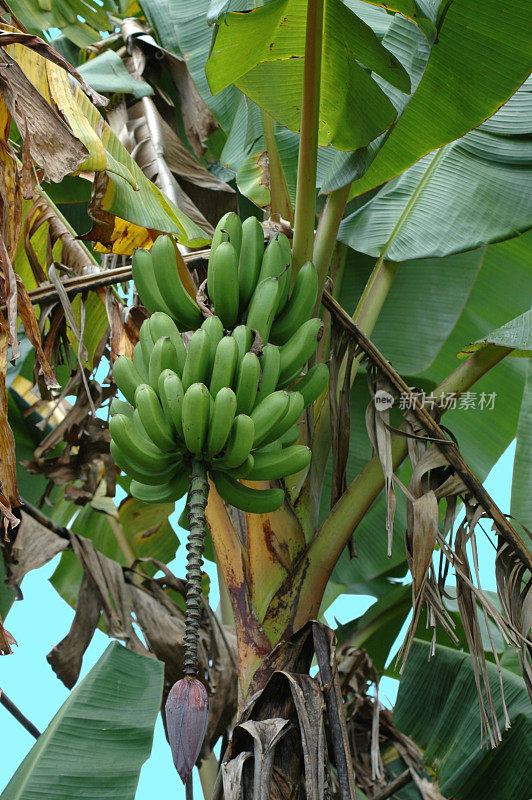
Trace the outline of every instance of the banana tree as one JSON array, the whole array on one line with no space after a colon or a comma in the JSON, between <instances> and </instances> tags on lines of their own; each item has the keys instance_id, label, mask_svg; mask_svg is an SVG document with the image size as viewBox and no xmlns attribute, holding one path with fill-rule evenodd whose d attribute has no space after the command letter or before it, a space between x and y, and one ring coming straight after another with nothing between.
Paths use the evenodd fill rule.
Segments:
<instances>
[{"instance_id":1,"label":"banana tree","mask_svg":"<svg viewBox=\"0 0 532 800\"><path fill-rule=\"evenodd\" d=\"M525 189L530 152L526 45L522 3L396 3L385 8L362 2L277 0L255 9L244 4L142 0L135 20L119 19L120 33L96 44L107 60L125 42L138 85L130 90L134 99L99 114L78 87L72 101L60 67L50 67L46 86L18 43L13 59L68 123L62 134L72 148L70 178L39 194L41 206L24 205L25 241L16 226L2 263L5 276L11 261L33 299L49 280L62 308L48 326L41 310L42 368L61 351L59 329L78 364L74 380L56 368L64 399L76 388L79 399L23 450L24 410L37 409L45 427L52 395L42 382L40 399L22 373L13 379L8 420L17 433L19 483L28 513L55 531L63 546L17 568L25 541L17 533L13 471L2 476L3 504L12 527L6 556L9 585L67 546L52 583L77 609L75 626L50 663L73 686L79 673L65 657L83 629L76 664L102 615L107 631L141 653L145 647L166 663L163 702L177 678L195 672L198 618L200 676L211 696L211 714L199 763L206 796L354 797L355 782L369 798L409 769L415 786L426 778L418 754L366 692L386 668L395 637L414 608L403 656L407 657L424 604L437 641L470 651L470 680L485 696L475 714L493 744L501 738L503 724L488 660L498 665L514 647L530 683L523 579L531 561L528 536L508 522L486 494L480 482L518 431L512 514L529 527L528 400L523 362L510 356L530 354L526 324L513 323L510 338L495 330L529 310L530 207ZM205 517L190 520L189 625L183 632L184 586L165 570L177 546L168 520L174 501L147 506L126 477L117 478L128 495L118 508L112 500L116 476L106 431L91 430L116 389L93 383L92 369L104 375L117 356L132 356L146 314L123 293L101 288L132 278L128 263L116 268L116 259L172 234L179 249L171 248L195 318L202 320L194 301L207 264L183 248L205 245L220 215L221 199L244 217L264 217L262 238L290 239L294 289L309 260L316 267L321 338L314 361L328 367L330 383L299 420L299 441L313 452L310 466L280 480L253 482L247 489L273 493L284 500L276 511L234 503L215 474L206 493L202 459L192 466ZM491 516L497 530L499 602L479 591L465 546L482 515ZM378 600L365 616L338 630L338 656L329 631L317 620L334 598L344 591L368 593ZM95 173L85 206L95 223L88 234L110 275L101 275L97 257L76 241L69 223L88 171ZM222 626L206 608L197 551L207 531L207 554L219 567ZM47 255L55 247L54 261L73 264L69 301ZM28 164L27 127L3 94L24 143L22 163L4 158L14 172ZM156 310L145 270L133 269L136 287L148 312ZM400 709L398 722L433 759L430 743ZM150 82L175 106L175 120L143 92ZM107 91L93 57L79 71L97 90ZM447 564L454 565L458 590L456 606L448 606ZM31 507L43 493L47 478L53 506L47 517ZM212 746L227 729L219 770L213 769ZM464 501L466 520L452 535L457 500ZM83 57L62 40L56 46L79 67ZM30 151L38 167L50 170L51 153ZM399 589L393 580L410 570L413 584ZM189 753L188 775L200 745L184 741ZM403 776L397 797L415 796ZM444 412L458 447L438 423ZM99 274L92 283L81 275L83 264ZM7 311L14 315L8 278L5 291ZM35 335L26 301L25 332ZM71 526L75 502L86 506ZM132 622L140 624L146 645L136 636ZM442 555L439 571L432 557L436 546ZM320 679L308 675L315 656ZM33 481L19 464L26 457ZM381 715L380 755L376 734ZM375 666L359 652L364 646Z\"/></svg>"}]
</instances>

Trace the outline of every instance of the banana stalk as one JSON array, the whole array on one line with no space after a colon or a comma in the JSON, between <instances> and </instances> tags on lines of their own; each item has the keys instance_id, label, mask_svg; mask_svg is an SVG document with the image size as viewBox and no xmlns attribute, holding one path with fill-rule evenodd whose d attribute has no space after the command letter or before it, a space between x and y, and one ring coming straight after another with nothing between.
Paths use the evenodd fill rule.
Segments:
<instances>
[{"instance_id":1,"label":"banana stalk","mask_svg":"<svg viewBox=\"0 0 532 800\"><path fill-rule=\"evenodd\" d=\"M205 511L207 504L209 488L206 469L204 463L195 458L192 463L192 469L190 477L190 487L187 502L189 521L189 533L187 547L188 552L187 561L187 581L185 637L184 674L191 677L197 675L197 661L198 639L201 610L201 569L203 562L203 551L206 526Z\"/></svg>"}]
</instances>

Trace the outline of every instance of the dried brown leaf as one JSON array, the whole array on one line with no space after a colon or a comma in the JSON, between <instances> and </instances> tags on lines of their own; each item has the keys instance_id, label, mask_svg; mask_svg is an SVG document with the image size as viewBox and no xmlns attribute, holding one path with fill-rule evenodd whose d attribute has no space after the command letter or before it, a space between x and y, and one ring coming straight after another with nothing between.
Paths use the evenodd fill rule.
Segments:
<instances>
[{"instance_id":1,"label":"dried brown leaf","mask_svg":"<svg viewBox=\"0 0 532 800\"><path fill-rule=\"evenodd\" d=\"M224 796L225 800L241 800L242 796L242 782L244 766L248 760L252 758L252 753L248 751L243 751L234 758L222 764L221 767Z\"/></svg>"},{"instance_id":2,"label":"dried brown leaf","mask_svg":"<svg viewBox=\"0 0 532 800\"><path fill-rule=\"evenodd\" d=\"M72 688L78 680L82 665L83 656L92 639L100 618L101 606L99 595L91 578L85 572L78 593L75 615L69 632L66 637L54 646L46 658L48 662L58 677L68 689Z\"/></svg>"},{"instance_id":3,"label":"dried brown leaf","mask_svg":"<svg viewBox=\"0 0 532 800\"><path fill-rule=\"evenodd\" d=\"M383 392L391 395L391 387L387 380L376 373L374 369L368 369L368 383L370 394L370 401L366 410L366 424L369 437L373 447L380 461L384 475L387 509L386 528L388 536L388 557L391 557L393 541L393 529L396 505L396 498L393 484L395 477L393 471L393 464L391 444L391 434L389 412L389 407L376 406L375 398L378 392Z\"/></svg>"},{"instance_id":4,"label":"dried brown leaf","mask_svg":"<svg viewBox=\"0 0 532 800\"><path fill-rule=\"evenodd\" d=\"M17 486L15 443L8 419L8 401L5 381L7 368L8 327L0 310L0 451L2 455L0 466L1 493L0 498L0 511L11 524L18 525L18 520L11 512L11 505L20 506L20 499Z\"/></svg>"},{"instance_id":5,"label":"dried brown leaf","mask_svg":"<svg viewBox=\"0 0 532 800\"><path fill-rule=\"evenodd\" d=\"M17 645L17 643L13 636L4 628L1 616L0 617L0 655L5 655L12 654L11 645Z\"/></svg>"},{"instance_id":6,"label":"dried brown leaf","mask_svg":"<svg viewBox=\"0 0 532 800\"><path fill-rule=\"evenodd\" d=\"M41 337L33 306L27 291L20 277L17 274L16 279L18 302L18 312L23 323L26 335L35 349L40 374L43 378L45 384L48 389L61 388L44 353L41 342Z\"/></svg>"},{"instance_id":7,"label":"dried brown leaf","mask_svg":"<svg viewBox=\"0 0 532 800\"><path fill-rule=\"evenodd\" d=\"M331 498L331 509L347 489L347 461L349 453L350 423L350 373L354 350L352 343L337 326L332 325L332 353L329 369L330 376L329 397L331 423L333 468Z\"/></svg>"},{"instance_id":8,"label":"dried brown leaf","mask_svg":"<svg viewBox=\"0 0 532 800\"><path fill-rule=\"evenodd\" d=\"M13 586L20 584L25 575L32 570L38 569L68 547L68 540L55 534L28 515L23 508L19 512L21 516L21 524L16 530L16 537L10 548L5 550L5 560L7 571L6 585Z\"/></svg>"},{"instance_id":9,"label":"dried brown leaf","mask_svg":"<svg viewBox=\"0 0 532 800\"><path fill-rule=\"evenodd\" d=\"M2 24L0 27L3 32L0 32L0 47L4 48L12 44L17 43L29 48L62 68L75 78L95 105L105 107L109 101L103 96L99 94L88 85L78 71L64 58L53 48L38 36L20 31L13 30L13 27Z\"/></svg>"},{"instance_id":10,"label":"dried brown leaf","mask_svg":"<svg viewBox=\"0 0 532 800\"><path fill-rule=\"evenodd\" d=\"M33 85L16 61L0 48L0 92L22 135L30 138L32 159L44 170L45 179L59 182L67 175L76 171L77 167L90 155L85 146L73 133L68 125L48 103ZM0 34L0 43L4 34Z\"/></svg>"},{"instance_id":11,"label":"dried brown leaf","mask_svg":"<svg viewBox=\"0 0 532 800\"><path fill-rule=\"evenodd\" d=\"M305 783L307 800L320 800L324 795L325 776L324 772L325 756L324 707L323 693L317 681L309 676L286 672L280 673L288 680L297 715L305 768Z\"/></svg>"},{"instance_id":12,"label":"dried brown leaf","mask_svg":"<svg viewBox=\"0 0 532 800\"><path fill-rule=\"evenodd\" d=\"M325 696L325 701L339 787L339 797L343 800L356 800L355 780L353 770L352 758L346 724L341 688L336 669L336 656L334 646L334 632L322 624L314 622L312 628L314 646Z\"/></svg>"},{"instance_id":13,"label":"dried brown leaf","mask_svg":"<svg viewBox=\"0 0 532 800\"><path fill-rule=\"evenodd\" d=\"M498 595L507 617L510 621L518 634L514 643L517 651L523 677L529 694L532 700L532 642L530 633L532 626L532 578L526 579L527 569L518 558L508 544L500 541L495 564Z\"/></svg>"},{"instance_id":14,"label":"dried brown leaf","mask_svg":"<svg viewBox=\"0 0 532 800\"><path fill-rule=\"evenodd\" d=\"M276 745L287 732L290 726L289 721L285 719L273 718L259 721L248 720L238 726L239 730L244 730L252 737L254 745L254 779L253 794L254 800L269 800L271 796L271 783Z\"/></svg>"}]
</instances>

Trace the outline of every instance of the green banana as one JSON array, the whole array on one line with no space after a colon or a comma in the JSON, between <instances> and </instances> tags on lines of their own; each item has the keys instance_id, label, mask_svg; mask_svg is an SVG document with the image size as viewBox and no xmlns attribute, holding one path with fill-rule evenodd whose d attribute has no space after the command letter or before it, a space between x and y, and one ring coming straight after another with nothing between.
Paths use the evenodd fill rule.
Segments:
<instances>
[{"instance_id":1,"label":"green banana","mask_svg":"<svg viewBox=\"0 0 532 800\"><path fill-rule=\"evenodd\" d=\"M133 413L134 407L130 403L122 401L115 397L111 402L110 406L110 410L111 416L120 413L130 418Z\"/></svg>"},{"instance_id":2,"label":"green banana","mask_svg":"<svg viewBox=\"0 0 532 800\"><path fill-rule=\"evenodd\" d=\"M248 478L252 481L281 479L289 475L292 475L306 468L310 462L311 458L311 449L302 445L293 445L277 452L254 453L254 465L252 469L248 474Z\"/></svg>"},{"instance_id":3,"label":"green banana","mask_svg":"<svg viewBox=\"0 0 532 800\"><path fill-rule=\"evenodd\" d=\"M246 459L252 448L254 437L254 424L250 417L243 414L239 414L234 419L232 425L230 434L223 455L215 462L225 469L232 469L241 466Z\"/></svg>"},{"instance_id":4,"label":"green banana","mask_svg":"<svg viewBox=\"0 0 532 800\"><path fill-rule=\"evenodd\" d=\"M250 415L255 427L255 433L253 443L253 448L258 447L263 444L267 444L273 441L277 438L276 429L279 423L287 411L289 403L289 393L284 391L275 391L258 404Z\"/></svg>"},{"instance_id":5,"label":"green banana","mask_svg":"<svg viewBox=\"0 0 532 800\"><path fill-rule=\"evenodd\" d=\"M287 264L283 249L279 242L277 237L273 237L269 242L265 248L258 280L259 283L264 280L271 277L275 277L279 278L286 268Z\"/></svg>"},{"instance_id":6,"label":"green banana","mask_svg":"<svg viewBox=\"0 0 532 800\"><path fill-rule=\"evenodd\" d=\"M239 369L236 392L237 408L237 413L242 414L250 414L256 402L257 394L261 373L260 362L256 354L248 351L244 356L239 365Z\"/></svg>"},{"instance_id":7,"label":"green banana","mask_svg":"<svg viewBox=\"0 0 532 800\"><path fill-rule=\"evenodd\" d=\"M276 439L276 440L260 447L255 449L253 452L255 454L259 453L272 452L281 452L282 446L280 439Z\"/></svg>"},{"instance_id":8,"label":"green banana","mask_svg":"<svg viewBox=\"0 0 532 800\"><path fill-rule=\"evenodd\" d=\"M142 483L152 485L158 485L166 482L170 478L174 476L178 468L178 462L174 465L168 467L163 471L154 471L142 470L137 464L130 461L123 453L115 442L111 440L110 447L110 451L114 461L128 476Z\"/></svg>"},{"instance_id":9,"label":"green banana","mask_svg":"<svg viewBox=\"0 0 532 800\"><path fill-rule=\"evenodd\" d=\"M302 395L296 391L289 391L289 401L286 412L278 424L275 431L276 435L276 439L282 437L299 419L304 409L304 400Z\"/></svg>"},{"instance_id":10,"label":"green banana","mask_svg":"<svg viewBox=\"0 0 532 800\"><path fill-rule=\"evenodd\" d=\"M207 333L209 337L210 347L209 368L209 372L212 373L217 347L224 335L224 330L222 322L218 316L210 316L205 319L201 326Z\"/></svg>"},{"instance_id":11,"label":"green banana","mask_svg":"<svg viewBox=\"0 0 532 800\"><path fill-rule=\"evenodd\" d=\"M167 368L161 372L158 380L157 393L160 402L162 407L163 412L167 421L171 422L171 416L169 407L164 390L164 382L168 376L175 375L173 371Z\"/></svg>"},{"instance_id":12,"label":"green banana","mask_svg":"<svg viewBox=\"0 0 532 800\"><path fill-rule=\"evenodd\" d=\"M257 490L242 484L226 473L214 471L212 476L216 489L224 501L233 506L249 513L268 513L278 509L284 501L284 492L280 489L273 489Z\"/></svg>"},{"instance_id":13,"label":"green banana","mask_svg":"<svg viewBox=\"0 0 532 800\"><path fill-rule=\"evenodd\" d=\"M279 313L282 307L281 302L285 302L289 292L291 277L291 253L287 258L286 248L282 245L278 236L270 240L265 250L258 281L259 283L264 280L271 277L277 277L279 281L279 295L275 312L275 316ZM288 246L288 253L290 249Z\"/></svg>"},{"instance_id":14,"label":"green banana","mask_svg":"<svg viewBox=\"0 0 532 800\"><path fill-rule=\"evenodd\" d=\"M216 252L219 246L225 242L230 242L233 246L238 259L240 251L242 235L242 224L238 215L233 212L229 212L221 218L216 226L211 243L207 275L207 289L211 302L214 302L213 276L212 263Z\"/></svg>"},{"instance_id":15,"label":"green banana","mask_svg":"<svg viewBox=\"0 0 532 800\"><path fill-rule=\"evenodd\" d=\"M133 362L138 372L141 377L142 382L148 382L148 364L149 363L145 362L140 341L135 345L133 352Z\"/></svg>"},{"instance_id":16,"label":"green banana","mask_svg":"<svg viewBox=\"0 0 532 800\"><path fill-rule=\"evenodd\" d=\"M243 463L239 467L229 470L222 470L231 476L238 479L247 477L253 468L254 464L254 458L253 454L249 453L247 457Z\"/></svg>"},{"instance_id":17,"label":"green banana","mask_svg":"<svg viewBox=\"0 0 532 800\"><path fill-rule=\"evenodd\" d=\"M153 270L158 289L172 313L179 328L185 331L197 329L201 325L203 318L201 312L196 302L188 293L183 285L179 272L174 245L171 238L165 235L159 235L156 240L151 250Z\"/></svg>"},{"instance_id":18,"label":"green banana","mask_svg":"<svg viewBox=\"0 0 532 800\"><path fill-rule=\"evenodd\" d=\"M125 356L121 355L115 361L112 368L113 378L118 388L122 393L129 404L134 405L135 392L137 387L143 380L137 368L133 362Z\"/></svg>"},{"instance_id":19,"label":"green banana","mask_svg":"<svg viewBox=\"0 0 532 800\"><path fill-rule=\"evenodd\" d=\"M279 299L280 285L279 280L274 277L269 277L258 284L252 296L248 310L246 324L248 328L258 330L264 344L268 342L270 330L275 317Z\"/></svg>"},{"instance_id":20,"label":"green banana","mask_svg":"<svg viewBox=\"0 0 532 800\"><path fill-rule=\"evenodd\" d=\"M296 443L298 440L301 432L298 424L294 424L282 435L278 439L282 447L288 447Z\"/></svg>"},{"instance_id":21,"label":"green banana","mask_svg":"<svg viewBox=\"0 0 532 800\"><path fill-rule=\"evenodd\" d=\"M139 341L141 348L144 364L148 365L154 345L154 340L150 330L150 323L148 318L142 324L139 330Z\"/></svg>"},{"instance_id":22,"label":"green banana","mask_svg":"<svg viewBox=\"0 0 532 800\"><path fill-rule=\"evenodd\" d=\"M160 448L163 452L175 452L176 447L176 443L172 426L166 418L158 396L152 386L145 384L141 384L137 389L135 397L137 408L141 422L146 432L155 445Z\"/></svg>"},{"instance_id":23,"label":"green banana","mask_svg":"<svg viewBox=\"0 0 532 800\"><path fill-rule=\"evenodd\" d=\"M132 277L139 296L144 306L150 314L160 310L172 316L171 311L158 288L155 277L153 263L151 253L143 249L136 249L133 255L132 264Z\"/></svg>"},{"instance_id":24,"label":"green banana","mask_svg":"<svg viewBox=\"0 0 532 800\"><path fill-rule=\"evenodd\" d=\"M313 318L306 321L280 349L281 363L281 367L279 379L279 383L285 382L297 369L302 367L314 353L320 340L324 330L322 321L318 318Z\"/></svg>"},{"instance_id":25,"label":"green banana","mask_svg":"<svg viewBox=\"0 0 532 800\"><path fill-rule=\"evenodd\" d=\"M162 391L161 395L163 407L168 409L169 418L175 429L180 439L184 441L183 425L182 418L182 409L184 397L184 390L181 380L178 375L171 371L166 371L167 373L162 381ZM164 373L161 373L161 379Z\"/></svg>"},{"instance_id":26,"label":"green banana","mask_svg":"<svg viewBox=\"0 0 532 800\"><path fill-rule=\"evenodd\" d=\"M161 471L172 463L172 458L167 454L163 452L149 441L139 437L138 430L134 422L121 414L117 414L109 421L109 428L112 438L126 458L143 470L152 471Z\"/></svg>"},{"instance_id":27,"label":"green banana","mask_svg":"<svg viewBox=\"0 0 532 800\"><path fill-rule=\"evenodd\" d=\"M234 246L229 242L222 242L211 259L208 268L211 279L211 287L213 294L210 298L214 305L215 314L222 320L224 328L232 328L238 316L239 303L238 258Z\"/></svg>"},{"instance_id":28,"label":"green banana","mask_svg":"<svg viewBox=\"0 0 532 800\"><path fill-rule=\"evenodd\" d=\"M204 383L207 379L209 375L210 355L210 342L208 332L201 328L194 332L189 342L187 356L182 375L182 381L185 392L193 383Z\"/></svg>"},{"instance_id":29,"label":"green banana","mask_svg":"<svg viewBox=\"0 0 532 800\"><path fill-rule=\"evenodd\" d=\"M234 338L230 336L225 336L219 343L217 347L210 383L210 393L214 399L220 390L225 387L232 387L238 361L238 347Z\"/></svg>"},{"instance_id":30,"label":"green banana","mask_svg":"<svg viewBox=\"0 0 532 800\"><path fill-rule=\"evenodd\" d=\"M170 316L162 312L157 312L151 315L149 322L151 334L154 342L163 337L168 337L171 341L175 348L177 356L178 372L179 376L181 376L184 368L187 352L179 330Z\"/></svg>"},{"instance_id":31,"label":"green banana","mask_svg":"<svg viewBox=\"0 0 532 800\"><path fill-rule=\"evenodd\" d=\"M253 335L250 329L245 325L240 325L233 329L231 336L237 341L238 349L238 356L240 361L243 358L244 354L249 351L253 343Z\"/></svg>"},{"instance_id":32,"label":"green banana","mask_svg":"<svg viewBox=\"0 0 532 800\"><path fill-rule=\"evenodd\" d=\"M204 446L209 425L210 413L211 397L207 388L203 383L196 382L187 388L183 399L182 408L183 432L186 446L189 451L195 455L201 454Z\"/></svg>"},{"instance_id":33,"label":"green banana","mask_svg":"<svg viewBox=\"0 0 532 800\"><path fill-rule=\"evenodd\" d=\"M147 383L156 391L158 391L158 384L160 375L165 369L169 369L176 373L179 373L179 361L175 347L169 337L161 337L154 345L149 364Z\"/></svg>"},{"instance_id":34,"label":"green banana","mask_svg":"<svg viewBox=\"0 0 532 800\"><path fill-rule=\"evenodd\" d=\"M215 398L212 412L210 418L206 444L205 453L208 458L215 456L223 449L230 434L237 407L237 401L234 391L228 387L224 387L217 394Z\"/></svg>"},{"instance_id":35,"label":"green banana","mask_svg":"<svg viewBox=\"0 0 532 800\"><path fill-rule=\"evenodd\" d=\"M188 491L189 481L189 477L187 472L183 472L171 481L159 486L152 486L144 484L136 480L132 480L130 484L130 493L133 497L141 502L148 503L168 503L177 501Z\"/></svg>"},{"instance_id":36,"label":"green banana","mask_svg":"<svg viewBox=\"0 0 532 800\"><path fill-rule=\"evenodd\" d=\"M148 452L157 453L161 452L154 443L147 433L143 425L137 408L135 408L129 420L129 431L131 436L139 447L145 448Z\"/></svg>"},{"instance_id":37,"label":"green banana","mask_svg":"<svg viewBox=\"0 0 532 800\"><path fill-rule=\"evenodd\" d=\"M299 366L289 375L283 379L279 378L278 384L278 388L281 389L291 390L295 381L300 379L302 376L302 372L303 366Z\"/></svg>"},{"instance_id":38,"label":"green banana","mask_svg":"<svg viewBox=\"0 0 532 800\"><path fill-rule=\"evenodd\" d=\"M246 308L258 282L264 250L264 233L261 225L256 217L250 216L242 223L242 241L238 266L239 298L241 312Z\"/></svg>"},{"instance_id":39,"label":"green banana","mask_svg":"<svg viewBox=\"0 0 532 800\"><path fill-rule=\"evenodd\" d=\"M242 240L242 223L238 215L234 212L228 212L221 218L216 226L211 243L211 257L222 242L230 240L239 256Z\"/></svg>"},{"instance_id":40,"label":"green banana","mask_svg":"<svg viewBox=\"0 0 532 800\"><path fill-rule=\"evenodd\" d=\"M261 370L261 376L256 401L257 405L275 390L278 381L280 370L280 355L279 348L272 344L266 344L263 348L263 352L260 358Z\"/></svg>"},{"instance_id":41,"label":"green banana","mask_svg":"<svg viewBox=\"0 0 532 800\"><path fill-rule=\"evenodd\" d=\"M272 326L270 336L271 341L276 344L285 344L310 317L316 304L318 289L318 278L316 269L312 262L308 261L301 268L296 278L292 293L282 312L276 319Z\"/></svg>"},{"instance_id":42,"label":"green banana","mask_svg":"<svg viewBox=\"0 0 532 800\"><path fill-rule=\"evenodd\" d=\"M323 363L319 363L311 367L308 371L293 387L295 391L299 392L303 395L305 407L311 405L327 388L329 381L329 371L327 365Z\"/></svg>"}]
</instances>

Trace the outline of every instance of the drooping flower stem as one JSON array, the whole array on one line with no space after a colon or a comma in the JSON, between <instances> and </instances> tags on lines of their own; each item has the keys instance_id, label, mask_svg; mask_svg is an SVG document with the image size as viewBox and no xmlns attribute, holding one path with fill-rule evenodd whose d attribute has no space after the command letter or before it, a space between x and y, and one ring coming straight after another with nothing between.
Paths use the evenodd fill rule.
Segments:
<instances>
[{"instance_id":1,"label":"drooping flower stem","mask_svg":"<svg viewBox=\"0 0 532 800\"><path fill-rule=\"evenodd\" d=\"M203 562L203 555L204 541L206 527L205 510L207 503L209 488L206 469L204 463L197 459L193 459L189 493L187 503L189 522L189 534L187 544L187 585L186 606L184 674L188 676L195 676L197 672L198 637L201 612L201 570Z\"/></svg>"}]
</instances>

